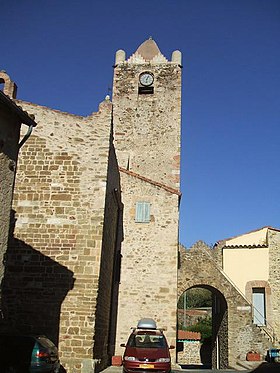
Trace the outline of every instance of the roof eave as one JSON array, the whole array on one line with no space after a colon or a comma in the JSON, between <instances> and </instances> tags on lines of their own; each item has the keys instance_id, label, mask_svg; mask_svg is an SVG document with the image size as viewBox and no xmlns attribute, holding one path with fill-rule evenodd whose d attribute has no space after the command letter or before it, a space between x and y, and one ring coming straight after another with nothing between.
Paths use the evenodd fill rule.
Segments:
<instances>
[{"instance_id":1,"label":"roof eave","mask_svg":"<svg viewBox=\"0 0 280 373\"><path fill-rule=\"evenodd\" d=\"M0 92L0 103L4 104L10 110L16 115L17 115L21 122L23 124L34 127L38 125L37 124L31 117L28 113L24 111L18 106L14 103L12 99L11 99L1 91Z\"/></svg>"}]
</instances>

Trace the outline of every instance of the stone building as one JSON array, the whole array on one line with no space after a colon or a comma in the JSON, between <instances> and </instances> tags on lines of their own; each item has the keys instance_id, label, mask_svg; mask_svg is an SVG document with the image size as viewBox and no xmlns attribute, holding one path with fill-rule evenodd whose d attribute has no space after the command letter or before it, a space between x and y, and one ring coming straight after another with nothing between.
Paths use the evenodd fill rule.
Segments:
<instances>
[{"instance_id":1,"label":"stone building","mask_svg":"<svg viewBox=\"0 0 280 373\"><path fill-rule=\"evenodd\" d=\"M178 291L179 295L185 291L194 287L208 289L212 294L212 334L209 357L213 368L224 368L231 367L240 369L247 357L247 353L254 351L260 355L260 359L263 360L268 349L274 346L278 347L280 342L279 323L279 286L280 270L279 264L280 232L278 228L264 227L254 231L219 241L211 248L199 241L188 250L180 246L180 255L178 277Z\"/></svg>"},{"instance_id":2,"label":"stone building","mask_svg":"<svg viewBox=\"0 0 280 373\"><path fill-rule=\"evenodd\" d=\"M117 51L113 88L113 104L108 97L100 104L97 112L84 117L63 112L32 103L19 100L14 101L34 115L38 124L32 137L22 151L18 166L13 208L15 216L7 249L3 285L3 311L6 324L14 330L24 333L44 333L59 345L61 361L68 373L87 373L100 370L109 364L111 356L120 352L116 346L127 338L131 328L143 316L154 317L160 326L165 328L170 343L175 343L176 335L178 222L179 191L181 82L181 56L179 51L174 51L170 62L163 56L154 41L149 39L126 61L124 51Z\"/></svg>"},{"instance_id":3,"label":"stone building","mask_svg":"<svg viewBox=\"0 0 280 373\"><path fill-rule=\"evenodd\" d=\"M31 134L33 128L37 125L32 117L31 117L13 102L12 98L15 98L16 92L16 86L5 72L1 70L0 75L0 83L3 87L3 91L0 91L0 196L1 200L0 225L0 282L2 281L4 272L4 265L3 267L4 256L7 250L10 222L14 184L18 156L20 149ZM20 139L20 130L23 123L26 131L24 138Z\"/></svg>"},{"instance_id":4,"label":"stone building","mask_svg":"<svg viewBox=\"0 0 280 373\"><path fill-rule=\"evenodd\" d=\"M117 329L116 355L123 353L119 345L126 342L131 327L136 326L138 320L143 317L153 317L159 326L166 329L166 335L169 343L176 345L177 273L178 231L178 213L180 194L180 141L181 119L181 52L173 51L171 61L168 61L160 51L154 40L149 39L139 46L135 53L126 60L125 51L119 50L116 55L113 90L115 141L117 156L120 168L124 208L124 241L122 245L122 262Z\"/></svg>"},{"instance_id":5,"label":"stone building","mask_svg":"<svg viewBox=\"0 0 280 373\"><path fill-rule=\"evenodd\" d=\"M279 317L280 299L279 295L280 275L280 256L279 252L280 244L280 233L279 229L268 227L265 227L234 237L219 241L214 248L214 253L221 267L226 274L252 306L253 312L253 323L261 327L264 331L273 341L276 345L280 343L280 328Z\"/></svg>"},{"instance_id":6,"label":"stone building","mask_svg":"<svg viewBox=\"0 0 280 373\"><path fill-rule=\"evenodd\" d=\"M239 370L245 367L247 353L251 351L256 351L260 354L260 358L263 359L267 349L271 347L273 342L263 330L252 322L252 305L224 272L217 259L213 250L200 240L187 251L184 247L180 246L180 253L178 277L178 291L179 295L185 291L192 288L202 288L206 289L212 293L212 334L211 338L205 346L201 345L200 351L208 352L204 356L205 361L214 368L221 369L225 369L229 367Z\"/></svg>"},{"instance_id":7,"label":"stone building","mask_svg":"<svg viewBox=\"0 0 280 373\"><path fill-rule=\"evenodd\" d=\"M69 114L35 104L17 100L16 103L35 115L38 124L32 136L22 151L18 166L13 208L16 223L10 237L5 263L2 309L6 325L13 329L22 333L37 333L46 335L59 345L61 360L68 372L92 372L94 365L100 368L108 364L112 342L116 309L116 289L119 281L120 243L122 239L122 209L119 172L113 144L112 129L112 104L108 97L99 105L99 111L86 117Z\"/></svg>"}]
</instances>

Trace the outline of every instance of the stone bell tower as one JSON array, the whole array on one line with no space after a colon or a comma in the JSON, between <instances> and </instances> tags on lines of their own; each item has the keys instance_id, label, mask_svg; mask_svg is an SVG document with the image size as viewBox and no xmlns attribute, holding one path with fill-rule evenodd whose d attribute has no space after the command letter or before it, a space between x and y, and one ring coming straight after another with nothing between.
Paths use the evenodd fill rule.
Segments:
<instances>
[{"instance_id":1,"label":"stone bell tower","mask_svg":"<svg viewBox=\"0 0 280 373\"><path fill-rule=\"evenodd\" d=\"M154 180L179 189L180 128L181 116L181 52L173 51L171 62L167 60L160 51L155 41L150 38L143 43L131 57L125 60L125 52L121 50L117 51L116 55L113 91L115 140L119 163L121 167L137 172L146 177L150 177Z\"/></svg>"},{"instance_id":2,"label":"stone bell tower","mask_svg":"<svg viewBox=\"0 0 280 373\"><path fill-rule=\"evenodd\" d=\"M176 343L177 272L178 234L178 210L180 194L180 138L181 116L181 51L173 51L171 62L162 54L154 40L150 38L140 45L136 52L127 60L123 50L116 51L113 91L113 114L115 146L121 173L122 199L124 204L124 240L122 246L122 257L116 344L115 354L123 353L118 344L126 342L131 327L135 326L138 320L143 317L151 317L155 319L159 327L165 328L169 344Z\"/></svg>"}]
</instances>

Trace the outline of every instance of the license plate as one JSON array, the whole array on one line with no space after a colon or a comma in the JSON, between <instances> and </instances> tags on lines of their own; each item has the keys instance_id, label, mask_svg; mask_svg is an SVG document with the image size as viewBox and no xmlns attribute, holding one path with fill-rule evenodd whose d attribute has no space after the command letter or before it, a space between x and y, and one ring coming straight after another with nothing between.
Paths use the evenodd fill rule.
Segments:
<instances>
[{"instance_id":1,"label":"license plate","mask_svg":"<svg viewBox=\"0 0 280 373\"><path fill-rule=\"evenodd\" d=\"M140 363L139 368L144 369L153 369L154 367L154 365L152 364L141 364Z\"/></svg>"}]
</instances>

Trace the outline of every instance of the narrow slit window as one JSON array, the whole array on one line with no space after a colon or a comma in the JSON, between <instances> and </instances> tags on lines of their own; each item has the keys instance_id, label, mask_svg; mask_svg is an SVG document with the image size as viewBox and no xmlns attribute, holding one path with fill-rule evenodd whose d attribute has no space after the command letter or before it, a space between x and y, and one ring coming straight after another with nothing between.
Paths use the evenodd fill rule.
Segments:
<instances>
[{"instance_id":1,"label":"narrow slit window","mask_svg":"<svg viewBox=\"0 0 280 373\"><path fill-rule=\"evenodd\" d=\"M137 202L136 205L135 218L135 222L142 223L149 223L150 221L150 203L148 202Z\"/></svg>"}]
</instances>

